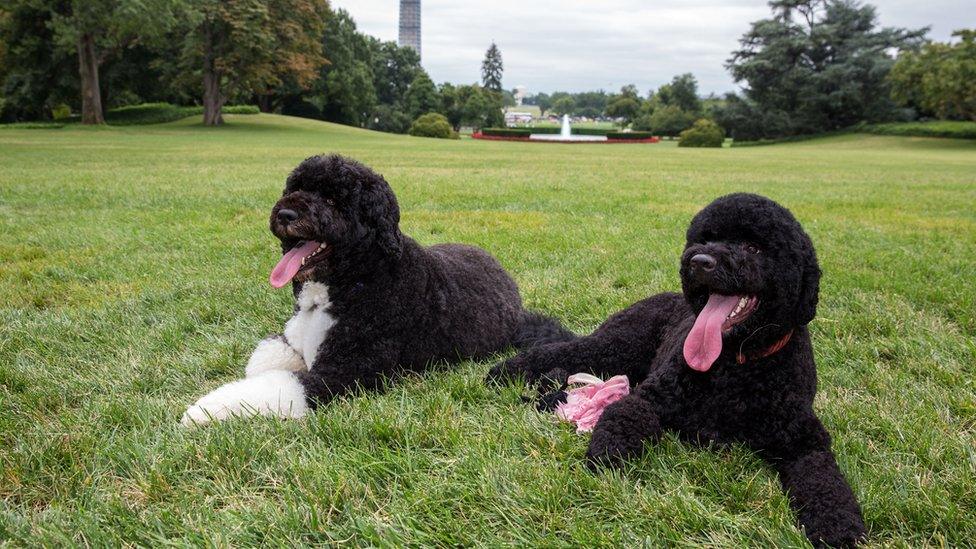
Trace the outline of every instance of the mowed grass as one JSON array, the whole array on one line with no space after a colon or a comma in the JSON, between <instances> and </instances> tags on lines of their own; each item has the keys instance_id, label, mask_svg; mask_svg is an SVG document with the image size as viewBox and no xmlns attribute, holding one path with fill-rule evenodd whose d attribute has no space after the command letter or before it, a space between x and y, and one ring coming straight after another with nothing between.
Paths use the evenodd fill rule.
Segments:
<instances>
[{"instance_id":1,"label":"mowed grass","mask_svg":"<svg viewBox=\"0 0 976 549\"><path fill-rule=\"evenodd\" d=\"M188 430L177 424L184 409L203 393L240 376L257 339L280 328L291 312L290 292L272 290L266 278L280 251L265 226L289 170L310 154L335 151L360 159L386 176L400 197L403 230L425 244L454 241L480 245L498 257L516 278L529 306L560 317L577 332L589 331L610 314L647 295L678 288L677 262L688 220L715 196L734 191L762 192L792 209L812 236L824 270L819 314L812 327L821 381L816 408L833 435L838 459L862 505L873 546L964 546L976 539L976 366L976 142L854 135L777 146L710 150L679 149L672 145L556 145L434 140L381 134L311 121L262 115L228 116L229 126L210 130L191 120L151 127L4 131L0 140L0 545L245 545L268 544L603 546L804 546L774 474L744 448L704 451L667 437L623 471L592 474L581 464L588 438L521 403L519 388L493 389L481 383L489 363L468 363L402 379L383 394L351 395L300 421L240 420Z\"/></svg>"}]
</instances>

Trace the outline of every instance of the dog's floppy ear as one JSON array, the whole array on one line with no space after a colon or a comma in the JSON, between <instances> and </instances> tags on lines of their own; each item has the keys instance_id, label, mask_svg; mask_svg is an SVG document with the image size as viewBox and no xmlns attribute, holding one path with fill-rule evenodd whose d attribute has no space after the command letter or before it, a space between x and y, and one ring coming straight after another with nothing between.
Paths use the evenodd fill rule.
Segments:
<instances>
[{"instance_id":1,"label":"dog's floppy ear","mask_svg":"<svg viewBox=\"0 0 976 549\"><path fill-rule=\"evenodd\" d=\"M797 325L806 325L815 318L819 295L819 284L821 273L814 248L808 236L804 235L806 249L802 259L802 268L799 292L797 303L796 318Z\"/></svg>"},{"instance_id":2,"label":"dog's floppy ear","mask_svg":"<svg viewBox=\"0 0 976 549\"><path fill-rule=\"evenodd\" d=\"M375 230L375 240L385 256L398 259L402 251L403 238L398 226L399 222L399 208L395 197L388 184L377 176L380 181L370 180L363 185L360 200L362 219Z\"/></svg>"}]
</instances>

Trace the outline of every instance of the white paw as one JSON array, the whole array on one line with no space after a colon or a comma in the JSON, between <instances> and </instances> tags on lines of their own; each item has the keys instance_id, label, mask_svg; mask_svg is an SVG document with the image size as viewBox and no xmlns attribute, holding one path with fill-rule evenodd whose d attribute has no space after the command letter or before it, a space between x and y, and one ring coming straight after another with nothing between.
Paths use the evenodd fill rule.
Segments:
<instances>
[{"instance_id":1,"label":"white paw","mask_svg":"<svg viewBox=\"0 0 976 549\"><path fill-rule=\"evenodd\" d=\"M305 391L299 380L293 373L280 370L272 370L259 375L223 385L201 398L184 413L181 421L184 426L203 424L236 416L271 415L288 418L298 418L304 416L309 410L305 397Z\"/></svg>"},{"instance_id":2,"label":"white paw","mask_svg":"<svg viewBox=\"0 0 976 549\"><path fill-rule=\"evenodd\" d=\"M261 341L254 350L245 368L245 376L249 378L271 370L281 370L295 372L303 372L309 369L300 355L280 337L272 337Z\"/></svg>"}]
</instances>

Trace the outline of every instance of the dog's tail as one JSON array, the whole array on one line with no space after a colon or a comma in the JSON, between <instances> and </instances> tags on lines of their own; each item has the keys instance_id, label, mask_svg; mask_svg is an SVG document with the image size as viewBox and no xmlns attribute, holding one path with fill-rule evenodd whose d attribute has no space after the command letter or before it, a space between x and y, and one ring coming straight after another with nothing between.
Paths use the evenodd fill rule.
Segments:
<instances>
[{"instance_id":1,"label":"dog's tail","mask_svg":"<svg viewBox=\"0 0 976 549\"><path fill-rule=\"evenodd\" d=\"M578 336L566 328L556 319L542 314L526 310L522 315L522 320L518 330L513 338L512 345L521 350L545 344L572 340L577 338Z\"/></svg>"}]
</instances>

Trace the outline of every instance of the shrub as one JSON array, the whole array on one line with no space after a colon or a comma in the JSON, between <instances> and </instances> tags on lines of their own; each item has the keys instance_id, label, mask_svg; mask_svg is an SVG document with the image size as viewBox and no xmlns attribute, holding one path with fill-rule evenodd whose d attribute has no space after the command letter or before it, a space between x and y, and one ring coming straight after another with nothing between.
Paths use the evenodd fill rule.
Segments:
<instances>
[{"instance_id":1,"label":"shrub","mask_svg":"<svg viewBox=\"0 0 976 549\"><path fill-rule=\"evenodd\" d=\"M683 147L721 147L724 141L725 131L712 120L702 118L696 121L692 127L681 132L678 146Z\"/></svg>"},{"instance_id":2,"label":"shrub","mask_svg":"<svg viewBox=\"0 0 976 549\"><path fill-rule=\"evenodd\" d=\"M180 106L167 103L146 103L144 104L127 106L109 110L106 114L106 122L111 125L142 125L163 123L175 121L191 116L202 115L203 111L203 106ZM256 114L261 111L255 106L247 105L227 105L222 108L222 114Z\"/></svg>"},{"instance_id":3,"label":"shrub","mask_svg":"<svg viewBox=\"0 0 976 549\"><path fill-rule=\"evenodd\" d=\"M653 127L652 118L651 114L642 114L635 118L631 124L631 128L636 131L641 131L652 132L654 128Z\"/></svg>"},{"instance_id":4,"label":"shrub","mask_svg":"<svg viewBox=\"0 0 976 549\"><path fill-rule=\"evenodd\" d=\"M925 122L896 123L864 125L856 129L874 134L902 136L933 137L939 137L969 139L976 139L976 122L970 121L929 121Z\"/></svg>"},{"instance_id":5,"label":"shrub","mask_svg":"<svg viewBox=\"0 0 976 549\"><path fill-rule=\"evenodd\" d=\"M413 136L427 137L448 139L453 137L453 129L445 116L439 113L432 113L423 114L415 120L409 129L408 133Z\"/></svg>"},{"instance_id":6,"label":"shrub","mask_svg":"<svg viewBox=\"0 0 976 549\"><path fill-rule=\"evenodd\" d=\"M57 121L68 119L71 115L71 111L70 107L66 104L62 103L52 108L52 118Z\"/></svg>"},{"instance_id":7,"label":"shrub","mask_svg":"<svg viewBox=\"0 0 976 549\"><path fill-rule=\"evenodd\" d=\"M254 105L229 105L222 108L222 113L225 114L253 115L260 114L260 108Z\"/></svg>"}]
</instances>

